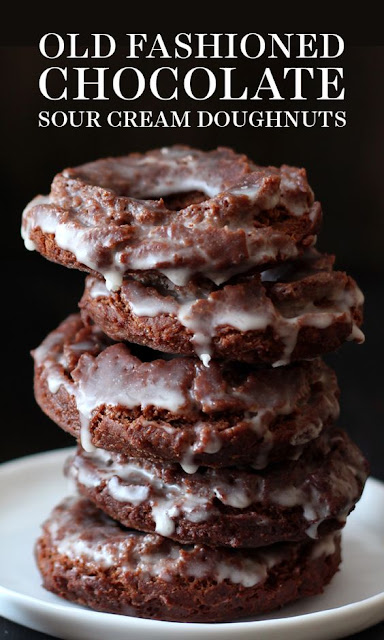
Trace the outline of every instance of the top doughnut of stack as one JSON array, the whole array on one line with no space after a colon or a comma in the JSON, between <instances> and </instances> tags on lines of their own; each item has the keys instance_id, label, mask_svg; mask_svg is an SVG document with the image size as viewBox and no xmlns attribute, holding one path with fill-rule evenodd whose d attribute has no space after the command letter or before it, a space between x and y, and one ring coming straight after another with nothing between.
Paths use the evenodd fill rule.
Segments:
<instances>
[{"instance_id":1,"label":"top doughnut of stack","mask_svg":"<svg viewBox=\"0 0 384 640\"><path fill-rule=\"evenodd\" d=\"M307 182L305 170L286 166L279 168L257 166L246 157L223 147L209 153L177 146L145 153L99 160L74 169L67 169L55 176L49 197L38 197L29 204L24 215L24 236L31 248L35 248L52 260L104 276L109 289L116 289L121 285L123 276L133 270L156 270L164 273L178 285L184 284L196 273L208 275L214 281L225 282L236 272L296 257L313 244L321 221L320 203L314 203L313 193Z\"/></svg>"},{"instance_id":2,"label":"top doughnut of stack","mask_svg":"<svg viewBox=\"0 0 384 640\"><path fill-rule=\"evenodd\" d=\"M321 222L321 205L315 201L305 170L284 165L279 168L258 166L245 156L226 148L205 152L184 146L174 146L144 153L98 160L73 169L65 169L54 178L49 196L37 196L24 210L22 232L27 248L37 250L49 259L90 273L81 303L83 320L92 320L114 339L135 342L161 351L189 355L196 353L207 364L211 357L230 359L277 366L304 358L311 358L336 349L347 339L363 341L361 331L363 297L355 282L344 273L333 271L333 257L319 254L313 247Z\"/></svg>"}]
</instances>

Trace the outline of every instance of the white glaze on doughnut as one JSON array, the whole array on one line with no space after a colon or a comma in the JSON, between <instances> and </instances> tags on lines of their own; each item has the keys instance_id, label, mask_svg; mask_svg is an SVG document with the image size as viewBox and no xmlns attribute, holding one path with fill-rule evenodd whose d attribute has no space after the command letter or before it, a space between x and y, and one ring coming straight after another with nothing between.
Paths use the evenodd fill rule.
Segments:
<instances>
[{"instance_id":1,"label":"white glaze on doughnut","mask_svg":"<svg viewBox=\"0 0 384 640\"><path fill-rule=\"evenodd\" d=\"M336 548L336 541L339 535L332 533L318 540L314 546L311 555L311 559L315 559L320 557L324 555L326 557L331 555L335 552Z\"/></svg>"}]
</instances>

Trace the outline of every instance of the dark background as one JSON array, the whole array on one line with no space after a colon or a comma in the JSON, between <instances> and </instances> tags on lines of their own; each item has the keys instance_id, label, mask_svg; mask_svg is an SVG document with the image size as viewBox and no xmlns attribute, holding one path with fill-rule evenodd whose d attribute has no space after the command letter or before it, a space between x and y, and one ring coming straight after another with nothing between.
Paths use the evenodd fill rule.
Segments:
<instances>
[{"instance_id":1,"label":"dark background","mask_svg":"<svg viewBox=\"0 0 384 640\"><path fill-rule=\"evenodd\" d=\"M38 94L38 77L46 66L66 66L72 63L68 60L47 61L40 55L37 46L39 36L15 43L4 37L1 52L3 98L1 102L2 149L0 174L2 203L2 350L6 387L3 391L2 407L3 433L0 450L1 461L35 452L71 445L73 440L47 419L35 405L32 388L32 365L29 353L66 315L75 310L82 291L84 275L50 263L37 254L26 251L19 236L20 215L27 202L38 193L48 193L53 175L66 166L73 166L102 156L123 154L183 142L206 150L224 144L249 155L259 164L292 164L306 167L311 185L324 210L324 227L319 239L319 248L337 255L337 267L355 276L366 296L365 332L367 339L363 346L348 344L328 358L337 371L342 392L340 424L348 430L370 460L373 475L384 480L384 440L382 435L384 412L382 358L384 249L383 166L384 47L352 35L346 36L346 52L337 61L319 61L319 66L344 66L346 99L328 104L311 100L305 102L226 102L212 99L205 103L181 99L177 102L156 102L146 94L142 100L127 104L115 99L105 103L72 101L50 103ZM37 115L40 110L96 109L102 111L133 109L188 109L229 110L304 109L346 109L348 122L345 128L254 128L133 129L37 128ZM182 70L202 64L213 69L223 66L238 66L239 88L268 64L278 70L280 62L264 60L254 62L240 61L126 61L116 53L116 67L137 63L146 73L157 66L178 64ZM10 639L44 637L4 621L0 623L0 632ZM357 636L372 640L384 637L384 625ZM73 66L111 66L111 61L78 61ZM245 28L226 28L221 30L243 33L253 30L265 34L273 29ZM317 64L311 61L285 61L286 66ZM162 29L151 30L142 26L129 31L156 33ZM329 25L324 31L344 34L342 30ZM97 30L116 34L113 30L100 26ZM46 29L64 34L63 27ZM173 33L193 29L178 26ZM206 28L207 32L218 32L217 28Z\"/></svg>"}]
</instances>

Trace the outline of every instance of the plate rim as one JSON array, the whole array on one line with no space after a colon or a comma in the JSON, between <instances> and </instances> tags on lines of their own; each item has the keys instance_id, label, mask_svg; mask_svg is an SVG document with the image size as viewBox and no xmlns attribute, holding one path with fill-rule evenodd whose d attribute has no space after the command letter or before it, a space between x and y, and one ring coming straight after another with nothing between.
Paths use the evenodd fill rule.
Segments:
<instances>
[{"instance_id":1,"label":"plate rim","mask_svg":"<svg viewBox=\"0 0 384 640\"><path fill-rule=\"evenodd\" d=\"M59 603L44 602L40 598L24 594L0 584L0 598L5 597L17 604L27 605L36 611L43 609L50 614L71 615L72 621L82 623L86 622L89 617L94 617L96 623L103 620L106 624L111 623L120 627L128 625L140 631L151 631L160 626L165 630L173 631L182 628L184 633L191 635L199 630L209 636L216 633L218 626L222 632L245 632L253 629L267 632L273 628L277 631L298 625L304 630L309 625L321 624L325 620L330 624L335 625L348 615L351 622L363 614L365 618L369 617L369 627L384 620L384 607L381 611L379 605L384 603L384 591L355 602L324 610L303 614L266 620L239 621L218 623L193 623L158 620L100 612ZM5 476L29 465L33 466L43 459L46 464L56 464L76 449L72 446L28 454L5 462L0 463L0 483ZM368 477L367 484L371 489L384 495L384 482L374 477ZM22 625L15 616L9 618L1 606L3 616Z\"/></svg>"}]
</instances>

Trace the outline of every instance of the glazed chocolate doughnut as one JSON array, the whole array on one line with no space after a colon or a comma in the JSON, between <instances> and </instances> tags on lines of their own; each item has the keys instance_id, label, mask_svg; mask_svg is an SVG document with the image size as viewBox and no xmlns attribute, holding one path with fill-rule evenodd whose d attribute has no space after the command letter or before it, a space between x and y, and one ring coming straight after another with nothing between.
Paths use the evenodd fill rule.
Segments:
<instances>
[{"instance_id":1,"label":"glazed chocolate doughnut","mask_svg":"<svg viewBox=\"0 0 384 640\"><path fill-rule=\"evenodd\" d=\"M344 526L346 518L360 497L367 475L367 464L361 453L344 432L338 429L331 429L313 441L296 461L287 461L271 465L262 471L238 467L215 469L203 467L193 474L186 474L178 465L167 463L155 463L97 449L92 454L81 450L67 461L66 472L81 493L107 514L125 526L144 531L152 531L185 544L200 543L205 545L255 548L281 542L299 541L320 537Z\"/></svg>"},{"instance_id":2,"label":"glazed chocolate doughnut","mask_svg":"<svg viewBox=\"0 0 384 640\"><path fill-rule=\"evenodd\" d=\"M311 543L276 545L272 548L246 551L208 548L200 545L183 546L155 534L147 534L125 529L105 516L85 499L68 498L55 508L43 527L43 531L36 545L36 558L45 588L68 600L101 611L150 618L183 622L215 622L228 621L269 611L301 598L320 593L336 572L341 560L340 534L335 533Z\"/></svg>"},{"instance_id":3,"label":"glazed chocolate doughnut","mask_svg":"<svg viewBox=\"0 0 384 640\"><path fill-rule=\"evenodd\" d=\"M84 448L91 451L94 446L137 457L178 462L191 473L200 465L217 466L248 464L261 468L271 461L299 455L303 447L337 419L339 410L337 381L334 372L320 360L299 363L275 369L259 370L247 364L212 361L208 369L196 358L179 356L164 361L162 354L124 343L113 343L95 326L84 326L79 316L75 315L65 320L33 353L35 361L35 396L42 410L61 427L80 439Z\"/></svg>"},{"instance_id":4,"label":"glazed chocolate doughnut","mask_svg":"<svg viewBox=\"0 0 384 640\"><path fill-rule=\"evenodd\" d=\"M80 305L84 322L94 321L111 338L139 343L160 351L185 354L198 354L206 365L211 356L251 362L278 365L305 358L311 358L336 349L346 340L351 339L360 342L365 338L361 332L363 295L354 280L342 272L333 271L334 257L320 254L312 248L303 257L262 272L233 277L225 286L218 286L208 279L195 280L182 287L176 286L162 274L151 272L133 273L125 278L119 291L110 293L101 279L89 275Z\"/></svg>"},{"instance_id":5,"label":"glazed chocolate doughnut","mask_svg":"<svg viewBox=\"0 0 384 640\"><path fill-rule=\"evenodd\" d=\"M215 281L225 282L233 274L257 266L272 264L297 256L307 247L314 244L321 221L321 210L307 181L305 170L283 165L280 169L273 167L259 167L246 157L226 148L205 152L181 145L117 158L108 158L63 171L54 178L49 196L35 198L24 211L22 232L27 248L36 249L50 260L103 276L109 289L118 289L126 272L133 270L155 270L163 272L177 284L185 284L194 273L201 273Z\"/></svg>"}]
</instances>

